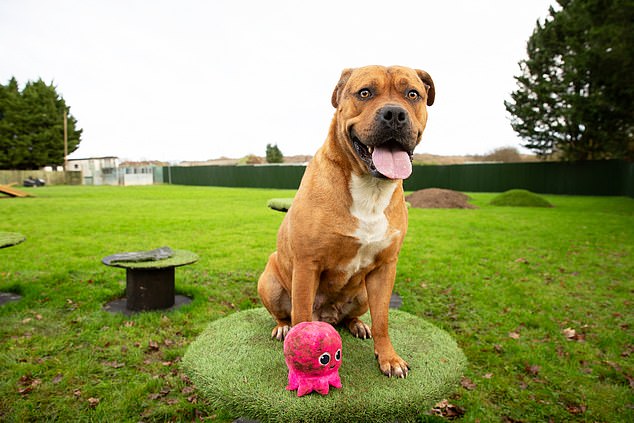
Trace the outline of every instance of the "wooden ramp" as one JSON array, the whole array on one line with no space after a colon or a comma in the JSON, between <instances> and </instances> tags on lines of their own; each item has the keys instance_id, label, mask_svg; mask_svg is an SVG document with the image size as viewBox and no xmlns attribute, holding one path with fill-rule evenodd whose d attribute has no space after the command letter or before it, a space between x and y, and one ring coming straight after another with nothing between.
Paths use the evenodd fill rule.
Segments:
<instances>
[{"instance_id":1,"label":"wooden ramp","mask_svg":"<svg viewBox=\"0 0 634 423\"><path fill-rule=\"evenodd\" d=\"M19 190L7 185L0 185L0 193L2 193L12 197L26 197L30 196L26 192Z\"/></svg>"}]
</instances>

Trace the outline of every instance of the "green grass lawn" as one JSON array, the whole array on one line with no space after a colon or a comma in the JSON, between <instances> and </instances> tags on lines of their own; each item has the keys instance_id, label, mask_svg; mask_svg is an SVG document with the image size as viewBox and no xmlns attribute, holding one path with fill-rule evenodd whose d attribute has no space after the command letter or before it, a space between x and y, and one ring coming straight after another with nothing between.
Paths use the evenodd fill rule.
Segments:
<instances>
[{"instance_id":1,"label":"green grass lawn","mask_svg":"<svg viewBox=\"0 0 634 423\"><path fill-rule=\"evenodd\" d=\"M188 346L209 322L234 312L260 306L256 290L257 279L275 245L276 232L284 214L266 208L268 198L293 197L294 191L171 186L131 187L49 187L28 190L36 198L0 199L0 231L22 232L27 242L0 251L0 290L23 294L22 300L0 306L0 421L187 421L201 418L227 422L237 418L212 408L196 391L178 363ZM634 271L634 199L619 197L586 197L544 196L554 208L521 208L489 206L494 194L471 194L476 210L410 209L410 226L400 257L396 289L403 298L403 310L421 317L449 332L463 349L469 361L467 374L442 412L459 414L464 422L634 421L633 309ZM125 271L101 265L100 259L112 253L152 249L165 245L198 253L199 263L176 269L177 292L193 297L192 303L170 313L150 312L129 317L102 312L103 304L124 294Z\"/></svg>"}]
</instances>

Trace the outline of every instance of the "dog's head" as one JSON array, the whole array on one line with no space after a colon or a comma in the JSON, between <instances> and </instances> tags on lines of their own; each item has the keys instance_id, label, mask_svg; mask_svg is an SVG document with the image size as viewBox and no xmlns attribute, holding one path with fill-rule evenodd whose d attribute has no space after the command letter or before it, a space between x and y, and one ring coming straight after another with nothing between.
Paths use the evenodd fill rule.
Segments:
<instances>
[{"instance_id":1,"label":"dog's head","mask_svg":"<svg viewBox=\"0 0 634 423\"><path fill-rule=\"evenodd\" d=\"M403 67L370 66L355 69L345 69L332 95L332 104L337 109L335 118L337 122L338 139L345 141L343 148L352 150L357 161L371 174L376 177L394 179L406 179L411 173L411 162L414 149L419 143L427 121L427 107L434 103L435 91L433 80L427 72Z\"/></svg>"}]
</instances>

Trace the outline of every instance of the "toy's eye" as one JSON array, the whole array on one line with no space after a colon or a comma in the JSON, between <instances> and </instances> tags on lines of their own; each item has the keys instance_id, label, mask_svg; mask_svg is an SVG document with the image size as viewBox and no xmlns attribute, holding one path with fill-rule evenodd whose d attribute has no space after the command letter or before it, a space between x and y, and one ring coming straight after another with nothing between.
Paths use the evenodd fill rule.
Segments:
<instances>
[{"instance_id":1,"label":"toy's eye","mask_svg":"<svg viewBox=\"0 0 634 423\"><path fill-rule=\"evenodd\" d=\"M331 358L330 354L326 352L327 353L323 353L319 358L319 360L320 364L325 366L326 365L330 362Z\"/></svg>"},{"instance_id":2,"label":"toy's eye","mask_svg":"<svg viewBox=\"0 0 634 423\"><path fill-rule=\"evenodd\" d=\"M408 90L407 97L411 100L417 100L420 96L420 94L415 90L410 90L409 92Z\"/></svg>"},{"instance_id":3,"label":"toy's eye","mask_svg":"<svg viewBox=\"0 0 634 423\"><path fill-rule=\"evenodd\" d=\"M335 355L335 359L336 361L340 361L341 359L341 351L340 349L336 351Z\"/></svg>"},{"instance_id":4,"label":"toy's eye","mask_svg":"<svg viewBox=\"0 0 634 423\"><path fill-rule=\"evenodd\" d=\"M368 89L363 89L358 92L358 96L362 99L366 99L370 98L372 94L370 90Z\"/></svg>"}]
</instances>

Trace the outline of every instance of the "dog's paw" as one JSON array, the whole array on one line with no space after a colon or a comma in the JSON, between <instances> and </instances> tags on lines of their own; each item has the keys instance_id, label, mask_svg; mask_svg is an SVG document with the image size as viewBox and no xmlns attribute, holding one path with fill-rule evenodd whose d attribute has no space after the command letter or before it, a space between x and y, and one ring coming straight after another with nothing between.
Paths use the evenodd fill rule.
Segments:
<instances>
[{"instance_id":1,"label":"dog's paw","mask_svg":"<svg viewBox=\"0 0 634 423\"><path fill-rule=\"evenodd\" d=\"M402 359L397 355L390 359L383 359L377 355L377 358L379 362L379 367L383 374L389 377L395 377L406 378L409 372L409 365Z\"/></svg>"},{"instance_id":2,"label":"dog's paw","mask_svg":"<svg viewBox=\"0 0 634 423\"><path fill-rule=\"evenodd\" d=\"M363 339L368 339L372 338L371 330L368 325L359 319L355 318L348 323L348 328L353 336Z\"/></svg>"},{"instance_id":3,"label":"dog's paw","mask_svg":"<svg viewBox=\"0 0 634 423\"><path fill-rule=\"evenodd\" d=\"M278 324L272 331L271 336L271 337L276 339L280 341L283 341L288 333L290 329L289 325Z\"/></svg>"}]
</instances>

